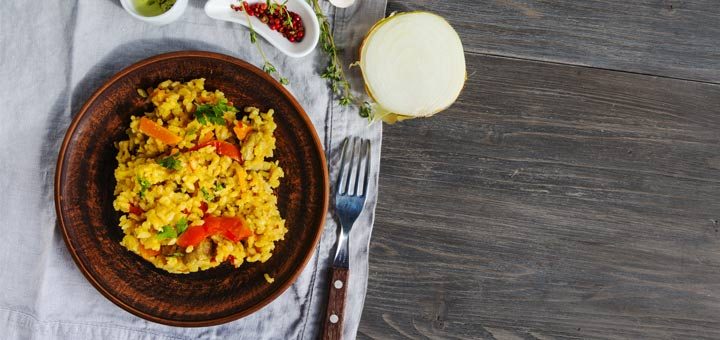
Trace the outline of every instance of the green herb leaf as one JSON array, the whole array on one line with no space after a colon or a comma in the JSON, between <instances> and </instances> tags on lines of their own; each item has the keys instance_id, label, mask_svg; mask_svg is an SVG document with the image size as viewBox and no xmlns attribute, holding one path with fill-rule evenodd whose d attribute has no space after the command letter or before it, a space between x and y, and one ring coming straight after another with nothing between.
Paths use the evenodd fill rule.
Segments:
<instances>
[{"instance_id":1,"label":"green herb leaf","mask_svg":"<svg viewBox=\"0 0 720 340\"><path fill-rule=\"evenodd\" d=\"M201 192L206 201L211 201L214 199L214 195L213 195L210 193L203 187L202 189L201 187Z\"/></svg>"},{"instance_id":2,"label":"green herb leaf","mask_svg":"<svg viewBox=\"0 0 720 340\"><path fill-rule=\"evenodd\" d=\"M140 198L144 198L144 196L147 190L150 186L151 185L149 181L145 179L138 176L137 179L138 182L141 187L139 193Z\"/></svg>"},{"instance_id":3,"label":"green herb leaf","mask_svg":"<svg viewBox=\"0 0 720 340\"><path fill-rule=\"evenodd\" d=\"M274 65L267 61L266 61L264 65L263 66L263 71L264 71L269 74L276 72L276 67L275 69Z\"/></svg>"},{"instance_id":4,"label":"green herb leaf","mask_svg":"<svg viewBox=\"0 0 720 340\"><path fill-rule=\"evenodd\" d=\"M343 70L340 58L338 56L338 50L335 44L331 26L320 5L318 0L306 0L313 8L316 16L320 25L320 46L329 58L328 65L320 77L328 80L333 94L337 96L340 105L347 106L357 102L357 98L352 94L350 85ZM362 115L363 111L361 107L360 114Z\"/></svg>"},{"instance_id":5,"label":"green herb leaf","mask_svg":"<svg viewBox=\"0 0 720 340\"><path fill-rule=\"evenodd\" d=\"M157 234L157 238L161 240L164 239L172 238L176 238L178 235L176 229L168 225L165 226L163 226L163 231Z\"/></svg>"},{"instance_id":6,"label":"green herb leaf","mask_svg":"<svg viewBox=\"0 0 720 340\"><path fill-rule=\"evenodd\" d=\"M170 156L157 160L157 163L164 167L168 169L175 170L180 170L182 166L181 165L181 161L179 160L174 156Z\"/></svg>"},{"instance_id":7,"label":"green herb leaf","mask_svg":"<svg viewBox=\"0 0 720 340\"><path fill-rule=\"evenodd\" d=\"M284 85L288 85L289 84L289 80L287 78L283 77L282 76L279 80L280 83Z\"/></svg>"},{"instance_id":8,"label":"green herb leaf","mask_svg":"<svg viewBox=\"0 0 720 340\"><path fill-rule=\"evenodd\" d=\"M224 184L223 184L219 182L217 182L215 186L215 190L216 192L221 190L225 188Z\"/></svg>"},{"instance_id":9,"label":"green herb leaf","mask_svg":"<svg viewBox=\"0 0 720 340\"><path fill-rule=\"evenodd\" d=\"M218 103L214 105L208 104L198 105L195 112L195 116L198 121L202 124L206 125L210 123L218 125L225 125L226 122L223 116L225 112L237 112L237 109L235 107L227 105L227 100L221 98Z\"/></svg>"},{"instance_id":10,"label":"green herb leaf","mask_svg":"<svg viewBox=\"0 0 720 340\"><path fill-rule=\"evenodd\" d=\"M175 228L177 232L177 235L179 235L186 231L188 227L188 223L186 218L183 217L176 223Z\"/></svg>"},{"instance_id":11,"label":"green herb leaf","mask_svg":"<svg viewBox=\"0 0 720 340\"><path fill-rule=\"evenodd\" d=\"M255 31L251 31L250 34L250 38L252 44L253 42L253 44L257 42L257 35Z\"/></svg>"},{"instance_id":12,"label":"green herb leaf","mask_svg":"<svg viewBox=\"0 0 720 340\"><path fill-rule=\"evenodd\" d=\"M371 103L370 103L366 101L362 104L364 105L361 105L359 115L362 117L366 118L371 116L372 114L373 109Z\"/></svg>"},{"instance_id":13,"label":"green herb leaf","mask_svg":"<svg viewBox=\"0 0 720 340\"><path fill-rule=\"evenodd\" d=\"M342 106L347 106L351 104L352 102L351 98L345 96L340 99L339 104Z\"/></svg>"}]
</instances>

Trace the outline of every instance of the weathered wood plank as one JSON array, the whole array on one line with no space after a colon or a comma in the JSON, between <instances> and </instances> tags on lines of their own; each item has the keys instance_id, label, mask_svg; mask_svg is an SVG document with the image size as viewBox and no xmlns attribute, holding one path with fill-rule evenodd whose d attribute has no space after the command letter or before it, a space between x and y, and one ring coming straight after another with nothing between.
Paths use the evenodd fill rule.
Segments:
<instances>
[{"instance_id":1,"label":"weathered wood plank","mask_svg":"<svg viewBox=\"0 0 720 340\"><path fill-rule=\"evenodd\" d=\"M384 129L379 201L371 248L369 289L358 338L528 338L571 337L658 338L720 338L720 199L720 86L709 84L573 66L468 54L470 79L459 101L451 109L431 119L404 122Z\"/></svg>"},{"instance_id":2,"label":"weathered wood plank","mask_svg":"<svg viewBox=\"0 0 720 340\"><path fill-rule=\"evenodd\" d=\"M440 13L448 19L458 31L467 50L473 52L533 59L698 80L720 82L720 6L716 0L648 0L630 1L622 0L546 1L534 0L452 1L436 0L414 1L392 1L388 2L388 11L426 10Z\"/></svg>"}]
</instances>

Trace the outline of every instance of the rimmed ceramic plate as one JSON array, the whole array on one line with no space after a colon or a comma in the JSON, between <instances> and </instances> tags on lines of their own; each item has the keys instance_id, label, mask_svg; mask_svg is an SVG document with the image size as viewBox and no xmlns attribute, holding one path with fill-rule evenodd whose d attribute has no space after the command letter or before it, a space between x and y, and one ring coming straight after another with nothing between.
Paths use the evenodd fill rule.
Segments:
<instances>
[{"instance_id":1,"label":"rimmed ceramic plate","mask_svg":"<svg viewBox=\"0 0 720 340\"><path fill-rule=\"evenodd\" d=\"M209 52L188 51L159 55L139 62L119 72L96 91L78 112L67 132L59 154L55 180L55 202L59 223L68 249L80 270L94 287L112 302L135 315L155 322L177 326L210 326L234 320L256 311L276 298L292 284L310 258L318 242L328 205L328 175L323 150L311 122L294 97L281 85L259 69L233 57ZM115 142L125 138L131 115L138 115L150 109L135 89L151 87L167 79L184 81L202 77L206 79L206 89L220 89L237 107L254 106L262 110L275 109L277 147L275 156L285 172L278 194L278 207L289 231L278 244L271 259L264 263L246 263L236 269L228 264L212 269L190 274L171 274L159 269L121 246L122 232L118 225L119 214L113 210L114 170L117 166ZM274 283L268 284L262 276L266 273L275 278Z\"/></svg>"}]
</instances>

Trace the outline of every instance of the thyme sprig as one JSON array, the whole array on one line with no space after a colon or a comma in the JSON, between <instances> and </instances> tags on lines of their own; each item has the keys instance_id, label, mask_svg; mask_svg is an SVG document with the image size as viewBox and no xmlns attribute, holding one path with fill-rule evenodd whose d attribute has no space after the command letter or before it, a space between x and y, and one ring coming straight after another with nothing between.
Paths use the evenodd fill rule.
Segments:
<instances>
[{"instance_id":1,"label":"thyme sprig","mask_svg":"<svg viewBox=\"0 0 720 340\"><path fill-rule=\"evenodd\" d=\"M313 7L315 13L320 24L320 41L321 49L328 55L329 59L328 65L320 77L327 79L331 82L331 87L334 93L340 96L340 104L346 106L352 103L354 98L350 90L350 85L346 78L337 50L329 21L323 12L317 0L308 0Z\"/></svg>"},{"instance_id":2,"label":"thyme sprig","mask_svg":"<svg viewBox=\"0 0 720 340\"><path fill-rule=\"evenodd\" d=\"M330 82L330 86L334 95L338 96L340 106L347 106L354 104L358 105L360 117L369 117L372 112L372 105L368 102L364 102L360 103L359 99L354 96L351 91L351 87L343 68L334 39L331 27L327 17L319 4L318 0L306 0L313 8L320 25L320 44L322 51L328 55L329 59L327 67L321 75L322 78L326 79Z\"/></svg>"}]
</instances>

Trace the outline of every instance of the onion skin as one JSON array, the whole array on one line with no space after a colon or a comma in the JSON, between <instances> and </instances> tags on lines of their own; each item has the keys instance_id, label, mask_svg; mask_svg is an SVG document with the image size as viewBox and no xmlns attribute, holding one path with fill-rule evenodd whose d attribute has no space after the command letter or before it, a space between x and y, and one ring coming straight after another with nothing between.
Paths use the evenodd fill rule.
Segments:
<instances>
[{"instance_id":1,"label":"onion skin","mask_svg":"<svg viewBox=\"0 0 720 340\"><path fill-rule=\"evenodd\" d=\"M429 14L441 19L452 29L452 26L442 17L433 13L425 11L409 11L411 12L392 13L387 17L378 21L373 25L365 36L358 49L358 56L361 72L363 76L365 90L369 97L375 102L373 105L373 120L382 120L388 123L393 123L409 119L430 117L450 107L456 101L463 89L467 78L467 71L463 62L464 73L463 80L460 89L449 104L444 107L432 110L431 112L425 112L418 114L408 114L393 112L382 107L376 96L373 93L368 84L367 71L364 66L363 59L364 51L367 44L372 35L382 26L398 18L406 15L421 14ZM457 36L457 31L452 30Z\"/></svg>"}]
</instances>

